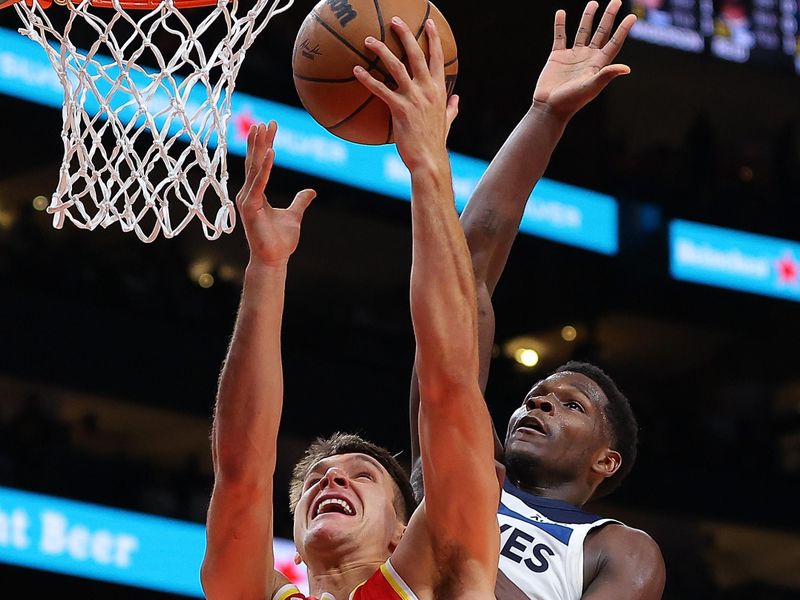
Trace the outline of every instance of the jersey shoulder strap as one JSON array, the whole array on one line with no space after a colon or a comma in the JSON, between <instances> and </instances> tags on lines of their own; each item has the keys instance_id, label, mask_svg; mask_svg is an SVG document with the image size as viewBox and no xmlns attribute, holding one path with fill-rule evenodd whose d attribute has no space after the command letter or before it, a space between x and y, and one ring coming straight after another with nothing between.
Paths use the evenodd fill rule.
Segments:
<instances>
[{"instance_id":1,"label":"jersey shoulder strap","mask_svg":"<svg viewBox=\"0 0 800 600\"><path fill-rule=\"evenodd\" d=\"M306 600L306 596L302 594L296 586L292 584L286 584L278 589L273 596L271 600Z\"/></svg>"},{"instance_id":2,"label":"jersey shoulder strap","mask_svg":"<svg viewBox=\"0 0 800 600\"><path fill-rule=\"evenodd\" d=\"M350 596L350 600L419 600L411 589L394 569L389 560L385 563L368 579L355 588ZM278 589L273 596L271 600L317 600L317 599L305 596L294 584L287 584ZM319 600L334 600L329 594L323 593Z\"/></svg>"},{"instance_id":3,"label":"jersey shoulder strap","mask_svg":"<svg viewBox=\"0 0 800 600\"><path fill-rule=\"evenodd\" d=\"M391 560L387 560L369 579L357 587L350 596L350 600L418 600L418 598L397 572L391 564Z\"/></svg>"},{"instance_id":4,"label":"jersey shoulder strap","mask_svg":"<svg viewBox=\"0 0 800 600\"><path fill-rule=\"evenodd\" d=\"M286 584L277 590L271 600L336 600L330 594L326 593L322 594L319 599L304 595L294 584Z\"/></svg>"}]
</instances>

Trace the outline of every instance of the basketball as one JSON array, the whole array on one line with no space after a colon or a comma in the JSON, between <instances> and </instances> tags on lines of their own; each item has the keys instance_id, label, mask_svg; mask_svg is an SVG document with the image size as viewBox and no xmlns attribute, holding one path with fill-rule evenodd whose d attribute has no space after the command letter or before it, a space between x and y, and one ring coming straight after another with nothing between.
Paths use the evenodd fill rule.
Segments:
<instances>
[{"instance_id":1,"label":"basketball","mask_svg":"<svg viewBox=\"0 0 800 600\"><path fill-rule=\"evenodd\" d=\"M458 69L457 47L451 28L442 14L432 3L425 0L321 0L304 20L295 41L292 63L295 86L302 104L315 120L336 136L354 142L373 145L390 143L393 139L391 114L385 103L373 95L354 77L353 68L358 64L392 88L394 84L382 62L364 44L365 37L372 36L382 41L402 60L405 56L401 42L390 30L391 17L400 16L415 34L424 52L428 57L428 43L423 27L428 18L433 19L442 40L448 95L452 93Z\"/></svg>"}]
</instances>

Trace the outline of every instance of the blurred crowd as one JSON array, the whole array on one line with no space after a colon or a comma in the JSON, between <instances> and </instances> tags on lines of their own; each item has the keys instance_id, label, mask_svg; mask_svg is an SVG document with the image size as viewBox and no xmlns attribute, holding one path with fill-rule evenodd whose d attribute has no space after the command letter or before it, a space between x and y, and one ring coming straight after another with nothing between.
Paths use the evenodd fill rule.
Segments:
<instances>
[{"instance_id":1,"label":"blurred crowd","mask_svg":"<svg viewBox=\"0 0 800 600\"><path fill-rule=\"evenodd\" d=\"M109 442L107 435L99 428L96 415L89 413L73 424L58 416L57 405L39 393L31 393L22 399L18 410L0 422L0 485L35 492L69 498L194 522L204 523L212 484L211 474L201 467L204 462L199 455L189 455L180 467L172 468L129 452Z\"/></svg>"}]
</instances>

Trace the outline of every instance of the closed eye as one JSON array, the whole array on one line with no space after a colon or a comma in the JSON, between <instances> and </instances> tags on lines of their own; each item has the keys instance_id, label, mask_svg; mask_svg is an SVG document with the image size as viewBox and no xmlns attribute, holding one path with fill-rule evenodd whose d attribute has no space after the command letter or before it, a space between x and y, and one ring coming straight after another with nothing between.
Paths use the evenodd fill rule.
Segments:
<instances>
[{"instance_id":1,"label":"closed eye","mask_svg":"<svg viewBox=\"0 0 800 600\"><path fill-rule=\"evenodd\" d=\"M359 479L365 478L371 481L375 480L374 479L373 475L371 473L367 472L363 472L358 474L356 478Z\"/></svg>"},{"instance_id":2,"label":"closed eye","mask_svg":"<svg viewBox=\"0 0 800 600\"><path fill-rule=\"evenodd\" d=\"M304 488L306 490L310 489L312 487L320 481L322 479L319 477L313 477L306 480Z\"/></svg>"}]
</instances>

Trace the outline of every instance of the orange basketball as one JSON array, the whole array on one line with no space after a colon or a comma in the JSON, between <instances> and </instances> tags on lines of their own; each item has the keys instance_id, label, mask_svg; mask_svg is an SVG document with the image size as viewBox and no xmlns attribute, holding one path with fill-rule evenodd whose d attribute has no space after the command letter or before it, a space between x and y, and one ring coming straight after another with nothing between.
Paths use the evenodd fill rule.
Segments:
<instances>
[{"instance_id":1,"label":"orange basketball","mask_svg":"<svg viewBox=\"0 0 800 600\"><path fill-rule=\"evenodd\" d=\"M363 144L387 144L393 140L391 115L385 103L370 93L353 75L353 66L360 65L380 80L392 86L393 82L387 70L375 54L365 47L364 38L372 36L384 42L399 57L405 57L400 40L391 32L390 23L392 17L398 16L404 20L415 34L427 57L429 48L423 26L428 18L433 19L442 40L448 94L452 93L458 69L457 47L451 28L439 10L428 0L321 0L304 20L295 42L292 64L295 85L302 104L315 120L338 137Z\"/></svg>"}]
</instances>

